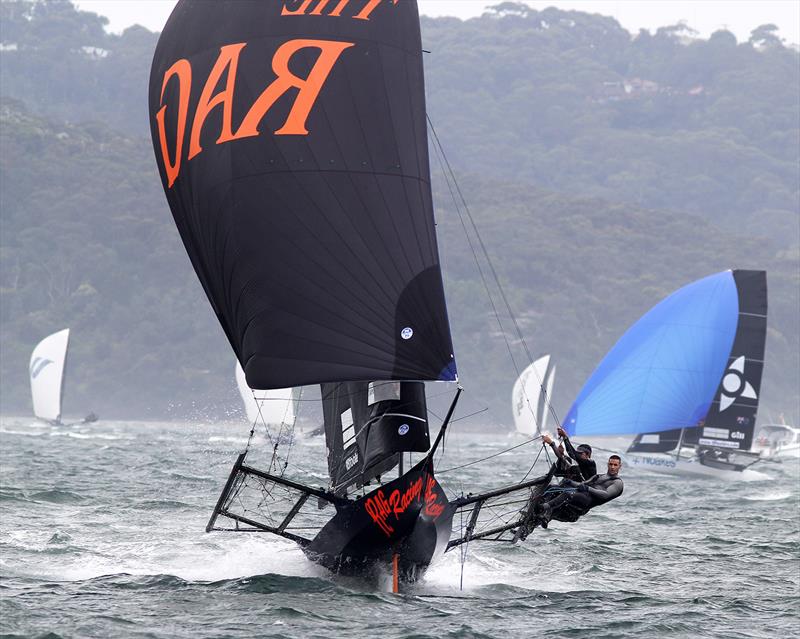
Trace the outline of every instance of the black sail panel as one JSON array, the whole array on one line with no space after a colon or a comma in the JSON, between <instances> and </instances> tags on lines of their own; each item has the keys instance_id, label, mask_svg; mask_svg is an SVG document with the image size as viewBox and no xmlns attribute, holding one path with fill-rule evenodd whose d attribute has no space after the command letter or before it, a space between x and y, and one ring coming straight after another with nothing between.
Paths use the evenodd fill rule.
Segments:
<instances>
[{"instance_id":1,"label":"black sail panel","mask_svg":"<svg viewBox=\"0 0 800 639\"><path fill-rule=\"evenodd\" d=\"M332 485L338 494L343 494L350 485L360 486L397 466L400 453L408 451L425 452L430 448L430 442L424 384L418 382L376 381L370 382L332 383L321 385L329 472Z\"/></svg>"},{"instance_id":2,"label":"black sail panel","mask_svg":"<svg viewBox=\"0 0 800 639\"><path fill-rule=\"evenodd\" d=\"M681 429L675 429L671 430L651 433L644 433L638 434L628 448L626 452L644 452L642 453L670 452L675 450L681 440Z\"/></svg>"},{"instance_id":3,"label":"black sail panel","mask_svg":"<svg viewBox=\"0 0 800 639\"><path fill-rule=\"evenodd\" d=\"M396 465L395 454L399 452L426 452L430 446L430 441L424 384L417 382L396 382L376 381L368 385L365 422L368 426L365 433L364 444L364 467L362 476L365 480L387 471L386 462L392 460L391 468Z\"/></svg>"},{"instance_id":4,"label":"black sail panel","mask_svg":"<svg viewBox=\"0 0 800 639\"><path fill-rule=\"evenodd\" d=\"M229 0L194 2L179 1L161 35L151 69L149 105L153 143L167 199L188 254L216 314L245 371L249 386L264 389L351 380L454 380L456 372L442 284L431 198L421 48L417 7L413 0Z\"/></svg>"},{"instance_id":5,"label":"black sail panel","mask_svg":"<svg viewBox=\"0 0 800 639\"><path fill-rule=\"evenodd\" d=\"M752 443L763 371L767 323L767 283L765 271L733 270L733 276L737 287L739 304L738 324L728 363L704 423L699 429L698 443L702 446L710 446L749 451Z\"/></svg>"},{"instance_id":6,"label":"black sail panel","mask_svg":"<svg viewBox=\"0 0 800 639\"><path fill-rule=\"evenodd\" d=\"M321 385L328 468L332 486L337 494L345 495L347 487L360 481L363 464L363 454L357 442L359 430L354 418L353 404L358 405L364 394L357 389L348 388L354 384L338 383L328 383ZM355 390L355 395L351 394L351 390Z\"/></svg>"}]
</instances>

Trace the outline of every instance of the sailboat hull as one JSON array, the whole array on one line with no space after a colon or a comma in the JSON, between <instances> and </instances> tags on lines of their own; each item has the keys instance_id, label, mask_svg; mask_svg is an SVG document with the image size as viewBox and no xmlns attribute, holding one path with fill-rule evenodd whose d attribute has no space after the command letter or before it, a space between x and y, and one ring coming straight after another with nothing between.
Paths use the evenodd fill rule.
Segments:
<instances>
[{"instance_id":1,"label":"sailboat hull","mask_svg":"<svg viewBox=\"0 0 800 639\"><path fill-rule=\"evenodd\" d=\"M412 582L421 577L428 565L446 549L451 533L454 510L441 487L434 477L427 459L399 478L377 489L357 500L337 503L337 513L303 549L309 558L335 572L350 575L358 575L383 566L390 566L395 554L398 558L399 576L402 581Z\"/></svg>"},{"instance_id":2,"label":"sailboat hull","mask_svg":"<svg viewBox=\"0 0 800 639\"><path fill-rule=\"evenodd\" d=\"M679 476L704 477L731 480L756 481L770 478L767 474L747 468L740 470L731 470L701 463L697 457L687 458L683 457L676 459L675 455L660 453L626 453L625 462L630 466L659 473Z\"/></svg>"}]
</instances>

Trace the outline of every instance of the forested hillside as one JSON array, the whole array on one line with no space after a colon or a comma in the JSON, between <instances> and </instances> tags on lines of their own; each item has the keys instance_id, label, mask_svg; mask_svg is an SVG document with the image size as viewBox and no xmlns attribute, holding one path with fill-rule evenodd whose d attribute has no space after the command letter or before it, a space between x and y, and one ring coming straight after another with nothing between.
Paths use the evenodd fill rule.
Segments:
<instances>
[{"instance_id":1,"label":"forested hillside","mask_svg":"<svg viewBox=\"0 0 800 639\"><path fill-rule=\"evenodd\" d=\"M612 18L550 9L538 12L505 2L478 20L423 19L429 111L533 355L552 352L558 366L554 400L561 417L593 367L627 327L662 297L694 279L727 268L766 268L770 289L770 319L762 403L764 414L785 412L797 422L800 381L799 270L800 56L781 44L769 26L756 30L750 42L739 43L727 31L687 43L681 28L663 28L656 35L626 33ZM105 34L102 19L61 2L1 2L0 207L2 214L0 298L0 411L29 412L27 365L32 347L47 333L68 326L73 330L64 409L74 415L88 408L116 417L221 417L239 409L232 377L233 355L186 257L161 190L147 128L146 93L150 62L157 35L137 26L118 36ZM434 196L456 355L471 411L489 405L493 423L509 424L508 398L515 374L502 333L506 332L519 367L527 363L508 317L494 318L455 206L434 159Z\"/></svg>"}]
</instances>

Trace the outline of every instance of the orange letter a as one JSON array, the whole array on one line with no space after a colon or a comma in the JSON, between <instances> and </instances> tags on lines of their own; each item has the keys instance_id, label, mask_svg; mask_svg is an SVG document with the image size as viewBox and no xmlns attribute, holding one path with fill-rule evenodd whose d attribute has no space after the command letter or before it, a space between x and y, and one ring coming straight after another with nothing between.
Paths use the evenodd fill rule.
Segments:
<instances>
[{"instance_id":1,"label":"orange letter a","mask_svg":"<svg viewBox=\"0 0 800 639\"><path fill-rule=\"evenodd\" d=\"M304 39L297 39L285 43L278 48L273 58L272 67L277 77L260 95L249 110L237 132L231 137L226 139L224 131L218 142L259 135L258 125L267 112L280 97L292 87L299 90L286 121L280 129L275 131L275 135L307 135L306 120L329 74L342 52L355 43ZM312 47L318 48L321 52L305 80L296 76L289 70L289 60L299 50Z\"/></svg>"},{"instance_id":2,"label":"orange letter a","mask_svg":"<svg viewBox=\"0 0 800 639\"><path fill-rule=\"evenodd\" d=\"M191 159L202 151L200 143L200 136L204 122L210 112L221 103L223 107L222 130L216 144L232 139L231 128L232 107L234 96L234 90L239 54L247 43L238 43L221 47L219 56L209 75L198 102L191 131L188 159ZM225 89L212 97L211 93L216 87L223 73L227 67L227 77Z\"/></svg>"}]
</instances>

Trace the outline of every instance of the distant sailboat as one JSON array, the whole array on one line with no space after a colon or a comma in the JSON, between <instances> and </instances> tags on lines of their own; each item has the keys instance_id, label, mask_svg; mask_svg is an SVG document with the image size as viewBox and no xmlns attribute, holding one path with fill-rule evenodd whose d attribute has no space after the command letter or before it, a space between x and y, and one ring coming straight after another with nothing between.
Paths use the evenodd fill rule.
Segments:
<instances>
[{"instance_id":1,"label":"distant sailboat","mask_svg":"<svg viewBox=\"0 0 800 639\"><path fill-rule=\"evenodd\" d=\"M748 452L753 438L763 365L766 331L767 297L766 272L733 270L703 278L668 296L641 318L618 341L586 382L565 419L566 431L583 437L637 434L625 457L631 465L659 472L734 479L767 477L749 468L760 458Z\"/></svg>"},{"instance_id":2,"label":"distant sailboat","mask_svg":"<svg viewBox=\"0 0 800 639\"><path fill-rule=\"evenodd\" d=\"M263 423L269 426L294 426L297 413L297 404L299 400L300 388L291 388L267 390L258 390L252 389L248 386L244 372L237 359L235 369L235 375L239 392L244 405L248 421L252 424Z\"/></svg>"},{"instance_id":3,"label":"distant sailboat","mask_svg":"<svg viewBox=\"0 0 800 639\"><path fill-rule=\"evenodd\" d=\"M70 332L68 328L49 335L37 344L32 353L29 365L29 375L31 386L33 411L36 418L53 424L62 425L62 405L65 371ZM97 416L91 413L79 423L97 421Z\"/></svg>"},{"instance_id":4,"label":"distant sailboat","mask_svg":"<svg viewBox=\"0 0 800 639\"><path fill-rule=\"evenodd\" d=\"M555 365L551 363L551 355L544 355L524 369L514 384L512 392L512 409L516 431L524 435L532 437L539 435L545 432L555 373Z\"/></svg>"}]
</instances>

